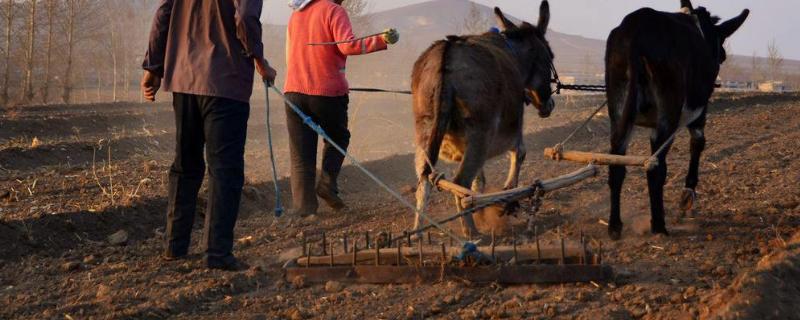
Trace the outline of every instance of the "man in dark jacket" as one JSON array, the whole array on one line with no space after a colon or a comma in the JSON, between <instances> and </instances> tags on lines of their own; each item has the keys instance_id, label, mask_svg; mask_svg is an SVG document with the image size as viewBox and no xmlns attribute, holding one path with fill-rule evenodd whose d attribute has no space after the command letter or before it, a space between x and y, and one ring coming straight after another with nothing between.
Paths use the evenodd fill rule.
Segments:
<instances>
[{"instance_id":1,"label":"man in dark jacket","mask_svg":"<svg viewBox=\"0 0 800 320\"><path fill-rule=\"evenodd\" d=\"M209 170L209 199L205 217L203 244L205 251L204 262L208 268L235 270L240 266L232 253L233 231L237 217L244 179L244 151L255 67L265 81L273 82L276 74L263 57L262 30L260 19L263 0L162 0L157 10L150 36L149 47L143 63L144 72L142 87L146 100L153 101L162 84L166 91L172 92L177 132L176 155L170 171L165 258L171 260L187 255L196 210L197 196L205 174L204 148Z\"/></svg>"}]
</instances>

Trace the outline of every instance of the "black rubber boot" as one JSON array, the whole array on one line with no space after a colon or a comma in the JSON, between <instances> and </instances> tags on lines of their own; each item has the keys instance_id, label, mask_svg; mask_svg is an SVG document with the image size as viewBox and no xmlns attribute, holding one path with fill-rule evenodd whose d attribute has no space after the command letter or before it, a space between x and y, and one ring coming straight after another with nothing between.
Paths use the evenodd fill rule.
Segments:
<instances>
[{"instance_id":1,"label":"black rubber boot","mask_svg":"<svg viewBox=\"0 0 800 320\"><path fill-rule=\"evenodd\" d=\"M318 180L317 178L316 194L322 199L333 209L337 211L344 209L346 206L343 200L339 196L337 181L338 174L332 174L321 171Z\"/></svg>"}]
</instances>

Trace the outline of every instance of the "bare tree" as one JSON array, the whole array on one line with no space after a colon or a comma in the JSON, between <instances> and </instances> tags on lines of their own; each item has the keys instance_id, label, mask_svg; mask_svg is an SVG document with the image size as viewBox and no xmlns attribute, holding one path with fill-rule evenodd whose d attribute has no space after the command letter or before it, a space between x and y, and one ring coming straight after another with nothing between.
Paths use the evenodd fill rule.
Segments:
<instances>
[{"instance_id":1,"label":"bare tree","mask_svg":"<svg viewBox=\"0 0 800 320\"><path fill-rule=\"evenodd\" d=\"M725 81L738 81L742 76L742 72L739 65L730 59L725 63L721 67L719 75L720 78ZM724 44L724 50L731 58L733 50L731 45L729 42Z\"/></svg>"},{"instance_id":2,"label":"bare tree","mask_svg":"<svg viewBox=\"0 0 800 320\"><path fill-rule=\"evenodd\" d=\"M66 103L71 103L71 96L73 88L72 85L72 74L74 61L75 43L75 27L77 16L77 12L78 0L67 0L66 34L66 49L67 53L66 58L66 69L63 80L64 85L63 86L62 100Z\"/></svg>"},{"instance_id":3,"label":"bare tree","mask_svg":"<svg viewBox=\"0 0 800 320\"><path fill-rule=\"evenodd\" d=\"M114 13L117 8L114 1L108 1L106 6L108 18L109 30L109 50L112 63L112 102L118 102L117 90L118 80L118 63L116 43L117 30L117 19L114 18Z\"/></svg>"},{"instance_id":4,"label":"bare tree","mask_svg":"<svg viewBox=\"0 0 800 320\"><path fill-rule=\"evenodd\" d=\"M470 9L462 23L461 29L461 33L466 34L478 34L486 32L492 25L492 20L481 10L480 6L471 1Z\"/></svg>"},{"instance_id":5,"label":"bare tree","mask_svg":"<svg viewBox=\"0 0 800 320\"><path fill-rule=\"evenodd\" d=\"M758 59L757 53L755 52L754 51L751 57L751 68L750 73L751 71L750 77L752 81L756 82L761 81L761 68Z\"/></svg>"},{"instance_id":6,"label":"bare tree","mask_svg":"<svg viewBox=\"0 0 800 320\"><path fill-rule=\"evenodd\" d=\"M6 2L5 19L6 23L4 59L5 60L4 69L2 90L3 90L2 96L0 96L0 101L5 106L9 101L9 85L11 57L11 42L13 25L14 9L14 0L7 0Z\"/></svg>"},{"instance_id":7,"label":"bare tree","mask_svg":"<svg viewBox=\"0 0 800 320\"><path fill-rule=\"evenodd\" d=\"M72 103L72 92L74 89L74 70L77 60L77 55L79 47L85 40L95 40L102 31L105 20L99 20L98 17L104 16L98 12L102 1L96 0L66 0L66 7L65 25L64 29L66 41L65 56L65 69L63 83L62 99L66 103ZM87 51L85 59L97 57L89 55Z\"/></svg>"},{"instance_id":8,"label":"bare tree","mask_svg":"<svg viewBox=\"0 0 800 320\"><path fill-rule=\"evenodd\" d=\"M784 62L784 58L780 52L780 50L776 43L774 39L767 45L767 55L768 63L770 80L775 81L781 79L782 73L782 67Z\"/></svg>"},{"instance_id":9,"label":"bare tree","mask_svg":"<svg viewBox=\"0 0 800 320\"><path fill-rule=\"evenodd\" d=\"M347 11L353 25L355 29L361 32L369 32L367 30L371 29L372 25L371 16L368 14L369 8L367 0L346 0L341 4Z\"/></svg>"},{"instance_id":10,"label":"bare tree","mask_svg":"<svg viewBox=\"0 0 800 320\"><path fill-rule=\"evenodd\" d=\"M43 103L48 104L49 102L49 98L51 78L51 69L55 31L55 17L57 6L57 0L47 0L46 4L48 27L46 45L44 76L42 88L42 99Z\"/></svg>"},{"instance_id":11,"label":"bare tree","mask_svg":"<svg viewBox=\"0 0 800 320\"><path fill-rule=\"evenodd\" d=\"M36 33L37 25L36 13L37 5L37 0L29 0L30 6L28 28L28 43L25 56L26 60L26 66L22 94L22 100L27 102L32 100L34 95L33 88L33 75Z\"/></svg>"}]
</instances>

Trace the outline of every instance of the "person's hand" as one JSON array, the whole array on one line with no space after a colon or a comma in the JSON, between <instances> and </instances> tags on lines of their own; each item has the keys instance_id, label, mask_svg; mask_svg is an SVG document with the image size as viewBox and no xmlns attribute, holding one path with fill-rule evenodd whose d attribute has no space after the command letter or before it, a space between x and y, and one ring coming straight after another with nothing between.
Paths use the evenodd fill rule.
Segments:
<instances>
[{"instance_id":1,"label":"person's hand","mask_svg":"<svg viewBox=\"0 0 800 320\"><path fill-rule=\"evenodd\" d=\"M384 41L388 44L394 44L398 42L400 38L400 34L399 33L396 29L392 28L384 30L384 31L382 36Z\"/></svg>"},{"instance_id":2,"label":"person's hand","mask_svg":"<svg viewBox=\"0 0 800 320\"><path fill-rule=\"evenodd\" d=\"M267 82L271 85L273 85L275 81L277 75L277 71L271 67L265 59L260 59L256 58L255 61L256 69L259 74L262 78L262 80Z\"/></svg>"},{"instance_id":3,"label":"person's hand","mask_svg":"<svg viewBox=\"0 0 800 320\"><path fill-rule=\"evenodd\" d=\"M148 70L145 70L141 82L141 87L144 97L147 101L154 102L156 95L160 88L161 84L161 78L155 74Z\"/></svg>"}]
</instances>

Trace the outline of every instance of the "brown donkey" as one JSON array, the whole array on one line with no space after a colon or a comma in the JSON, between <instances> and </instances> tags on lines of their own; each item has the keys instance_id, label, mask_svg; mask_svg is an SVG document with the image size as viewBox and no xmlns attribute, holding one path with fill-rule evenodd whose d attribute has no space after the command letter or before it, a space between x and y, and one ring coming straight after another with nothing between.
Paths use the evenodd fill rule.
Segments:
<instances>
[{"instance_id":1,"label":"brown donkey","mask_svg":"<svg viewBox=\"0 0 800 320\"><path fill-rule=\"evenodd\" d=\"M416 147L415 167L419 181L416 196L418 210L423 210L431 187L427 180L439 158L460 163L452 182L464 187L472 186L473 190L480 191L484 186L483 165L489 159L508 152L510 159L510 168L504 189L517 187L520 167L526 155L523 139L523 115L526 102L534 105L542 118L548 117L554 108L551 84L553 54L545 37L550 15L548 1L541 2L539 21L537 27L525 22L518 26L511 22L497 7L494 11L503 31L467 36L449 36L446 40L438 41L425 51L415 63L412 80L413 106L416 134ZM479 234L471 215L462 217L462 230L467 237ZM414 229L420 227L420 218L417 214ZM464 209L455 201L459 211Z\"/></svg>"}]
</instances>

